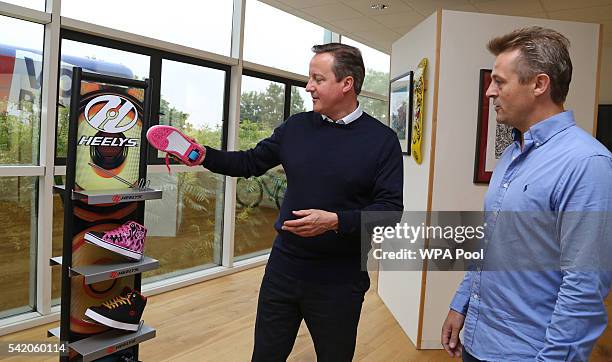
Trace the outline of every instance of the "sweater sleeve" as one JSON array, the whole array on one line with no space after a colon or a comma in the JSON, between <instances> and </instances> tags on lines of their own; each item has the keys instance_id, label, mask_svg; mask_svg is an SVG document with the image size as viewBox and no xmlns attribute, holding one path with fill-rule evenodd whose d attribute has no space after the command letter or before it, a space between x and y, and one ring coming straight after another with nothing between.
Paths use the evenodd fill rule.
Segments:
<instances>
[{"instance_id":1,"label":"sweater sleeve","mask_svg":"<svg viewBox=\"0 0 612 362\"><path fill-rule=\"evenodd\" d=\"M206 155L202 164L206 168L213 172L230 176L239 177L247 177L263 175L266 171L280 164L280 147L284 128L287 122L284 122L276 128L271 136L259 142L254 148L244 151L222 151L206 146Z\"/></svg>"},{"instance_id":2,"label":"sweater sleeve","mask_svg":"<svg viewBox=\"0 0 612 362\"><path fill-rule=\"evenodd\" d=\"M403 163L401 149L398 138L394 137L386 140L386 145L380 159L373 186L372 195L373 200L371 204L362 209L344 210L337 212L338 218L338 232L345 234L359 233L361 226L361 216L362 212L387 211L403 211ZM395 213L392 214L396 216L402 216Z\"/></svg>"}]
</instances>

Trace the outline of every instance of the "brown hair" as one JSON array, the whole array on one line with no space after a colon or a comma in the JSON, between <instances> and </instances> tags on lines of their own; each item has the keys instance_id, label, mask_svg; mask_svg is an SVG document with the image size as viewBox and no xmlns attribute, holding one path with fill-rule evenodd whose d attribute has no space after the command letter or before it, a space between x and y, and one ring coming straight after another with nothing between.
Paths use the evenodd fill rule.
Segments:
<instances>
[{"instance_id":1,"label":"brown hair","mask_svg":"<svg viewBox=\"0 0 612 362\"><path fill-rule=\"evenodd\" d=\"M361 53L359 49L345 44L337 43L329 43L325 44L312 46L312 51L317 54L324 53L331 53L334 57L334 63L332 69L337 81L339 81L348 76L352 76L354 80L354 89L356 94L359 94L365 77L365 69Z\"/></svg>"},{"instance_id":2,"label":"brown hair","mask_svg":"<svg viewBox=\"0 0 612 362\"><path fill-rule=\"evenodd\" d=\"M517 62L516 69L519 76L519 81L523 84L534 78L538 74L547 74L550 79L551 99L558 104L565 102L572 76L572 64L568 49L570 42L565 36L554 30L535 26L515 30L508 34L490 40L487 46L488 50L496 56L504 52L517 49L521 52Z\"/></svg>"}]
</instances>

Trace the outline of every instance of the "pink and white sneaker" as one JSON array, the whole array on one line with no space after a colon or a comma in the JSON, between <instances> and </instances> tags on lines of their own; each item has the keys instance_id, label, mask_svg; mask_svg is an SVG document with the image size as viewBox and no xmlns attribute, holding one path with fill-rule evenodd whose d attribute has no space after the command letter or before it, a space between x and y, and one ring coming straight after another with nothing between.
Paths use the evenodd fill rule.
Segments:
<instances>
[{"instance_id":1,"label":"pink and white sneaker","mask_svg":"<svg viewBox=\"0 0 612 362\"><path fill-rule=\"evenodd\" d=\"M96 231L87 232L84 237L85 241L124 256L132 260L138 261L142 259L144 246L144 242L146 235L146 228L143 226L133 221L128 221L127 223L113 230L104 232L94 232Z\"/></svg>"},{"instance_id":2,"label":"pink and white sneaker","mask_svg":"<svg viewBox=\"0 0 612 362\"><path fill-rule=\"evenodd\" d=\"M157 149L166 153L166 164L168 167L168 154L175 156L182 162L189 166L195 166L201 164L205 156L205 148L197 143L194 139L190 138L174 127L165 125L156 125L149 128L146 135L147 139L152 146Z\"/></svg>"}]
</instances>

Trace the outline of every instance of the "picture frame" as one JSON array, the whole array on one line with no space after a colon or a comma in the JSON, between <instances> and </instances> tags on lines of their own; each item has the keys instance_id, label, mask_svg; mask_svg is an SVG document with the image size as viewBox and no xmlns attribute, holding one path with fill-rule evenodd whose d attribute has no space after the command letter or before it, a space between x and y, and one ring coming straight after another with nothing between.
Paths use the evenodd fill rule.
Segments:
<instances>
[{"instance_id":1,"label":"picture frame","mask_svg":"<svg viewBox=\"0 0 612 362\"><path fill-rule=\"evenodd\" d=\"M403 155L410 155L410 145L412 126L412 102L413 80L413 72L409 71L399 76L394 78L390 81L389 94L389 127L397 133Z\"/></svg>"},{"instance_id":2,"label":"picture frame","mask_svg":"<svg viewBox=\"0 0 612 362\"><path fill-rule=\"evenodd\" d=\"M495 110L492 104L492 100L486 96L486 92L491 82L491 69L480 69L480 73L478 106L477 129L473 182L477 184L488 184L490 180L497 161L507 146L513 142L512 131L511 127L497 123Z\"/></svg>"},{"instance_id":3,"label":"picture frame","mask_svg":"<svg viewBox=\"0 0 612 362\"><path fill-rule=\"evenodd\" d=\"M596 136L597 140L603 144L612 152L612 104L599 104L598 107L598 118L597 123Z\"/></svg>"}]
</instances>

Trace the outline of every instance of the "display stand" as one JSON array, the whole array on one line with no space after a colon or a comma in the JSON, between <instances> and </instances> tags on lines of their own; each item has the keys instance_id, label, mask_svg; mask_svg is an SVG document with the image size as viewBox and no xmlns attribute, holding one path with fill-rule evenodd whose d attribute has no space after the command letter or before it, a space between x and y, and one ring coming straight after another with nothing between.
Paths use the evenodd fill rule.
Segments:
<instances>
[{"instance_id":1,"label":"display stand","mask_svg":"<svg viewBox=\"0 0 612 362\"><path fill-rule=\"evenodd\" d=\"M60 361L93 361L122 351L130 353L134 361L138 361L138 344L155 337L155 330L141 322L139 330L132 332L102 326L87 319L83 314L87 308L119 295L126 286L138 291L141 289L141 273L159 267L158 261L147 256L136 262L132 262L98 246L85 243L83 238L86 231L109 231L128 221L134 221L144 225L144 200L161 199L162 191L149 189L146 181L148 143L145 138L150 114L151 88L148 80L140 81L84 72L79 67L73 69L65 185L54 186L54 190L62 196L64 205L63 256L50 259L50 265L62 265L61 314L60 326L49 331L48 335L57 337L68 347L69 353L60 354Z\"/></svg>"}]
</instances>

